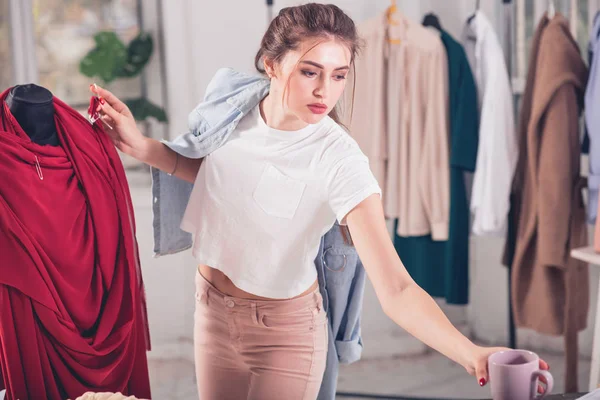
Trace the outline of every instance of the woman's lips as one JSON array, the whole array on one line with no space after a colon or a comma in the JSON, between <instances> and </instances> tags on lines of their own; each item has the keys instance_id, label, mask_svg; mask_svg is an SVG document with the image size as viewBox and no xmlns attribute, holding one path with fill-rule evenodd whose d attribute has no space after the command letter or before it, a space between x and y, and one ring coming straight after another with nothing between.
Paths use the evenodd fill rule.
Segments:
<instances>
[{"instance_id":1,"label":"woman's lips","mask_svg":"<svg viewBox=\"0 0 600 400\"><path fill-rule=\"evenodd\" d=\"M322 114L326 112L328 108L326 105L322 104L311 104L307 107L315 114Z\"/></svg>"}]
</instances>

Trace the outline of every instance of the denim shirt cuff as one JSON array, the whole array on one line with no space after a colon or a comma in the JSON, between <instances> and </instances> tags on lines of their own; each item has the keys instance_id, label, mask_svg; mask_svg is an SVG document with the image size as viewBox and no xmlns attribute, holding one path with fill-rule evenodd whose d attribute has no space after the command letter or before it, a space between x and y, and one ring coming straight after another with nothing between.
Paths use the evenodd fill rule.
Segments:
<instances>
[{"instance_id":1,"label":"denim shirt cuff","mask_svg":"<svg viewBox=\"0 0 600 400\"><path fill-rule=\"evenodd\" d=\"M349 364L359 360L361 357L363 347L362 342L362 338L359 336L358 338L346 341L336 340L335 344L338 355L339 361L344 364Z\"/></svg>"}]
</instances>

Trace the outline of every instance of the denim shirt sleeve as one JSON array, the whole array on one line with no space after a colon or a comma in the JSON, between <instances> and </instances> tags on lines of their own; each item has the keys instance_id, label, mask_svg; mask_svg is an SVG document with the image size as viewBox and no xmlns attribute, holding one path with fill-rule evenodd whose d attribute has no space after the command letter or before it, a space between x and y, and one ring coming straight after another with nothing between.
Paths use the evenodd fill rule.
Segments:
<instances>
[{"instance_id":1,"label":"denim shirt sleeve","mask_svg":"<svg viewBox=\"0 0 600 400\"><path fill-rule=\"evenodd\" d=\"M362 342L360 325L366 274L355 248L351 245L345 243L340 226L337 222L332 229L323 237L318 256L315 262L319 278L319 282L323 298L328 300L324 304L328 312L328 319L332 329L332 334L340 363L349 364L360 359L362 352Z\"/></svg>"},{"instance_id":2,"label":"denim shirt sleeve","mask_svg":"<svg viewBox=\"0 0 600 400\"><path fill-rule=\"evenodd\" d=\"M152 180L153 214L154 250L155 258L162 255L173 254L187 249L192 246L192 235L180 229L180 226L193 186L192 184L165 173L157 169L151 168Z\"/></svg>"},{"instance_id":3,"label":"denim shirt sleeve","mask_svg":"<svg viewBox=\"0 0 600 400\"><path fill-rule=\"evenodd\" d=\"M180 225L192 191L193 184L166 173L156 168L151 168L152 186L153 221L154 243L154 257L176 253L191 248L193 240L191 234L182 230ZM200 142L196 136L190 132L181 135L172 142L164 141L161 142L182 156L196 159L204 157L220 145L218 141L226 139L216 137Z\"/></svg>"}]
</instances>

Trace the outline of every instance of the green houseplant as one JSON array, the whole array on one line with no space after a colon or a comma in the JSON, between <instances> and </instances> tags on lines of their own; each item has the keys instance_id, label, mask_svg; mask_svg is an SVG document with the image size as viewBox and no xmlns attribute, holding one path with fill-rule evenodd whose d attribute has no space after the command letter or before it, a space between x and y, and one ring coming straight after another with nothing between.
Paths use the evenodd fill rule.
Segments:
<instances>
[{"instance_id":1,"label":"green houseplant","mask_svg":"<svg viewBox=\"0 0 600 400\"><path fill-rule=\"evenodd\" d=\"M110 31L100 31L94 37L96 46L86 54L80 62L79 68L81 73L90 78L100 78L106 85L120 78L133 78L140 75L152 56L153 50L153 40L149 34L141 32L126 46L115 33ZM165 110L151 102L143 96L138 98L123 99L131 111L136 121L146 121L150 116L161 122L168 122Z\"/></svg>"}]
</instances>

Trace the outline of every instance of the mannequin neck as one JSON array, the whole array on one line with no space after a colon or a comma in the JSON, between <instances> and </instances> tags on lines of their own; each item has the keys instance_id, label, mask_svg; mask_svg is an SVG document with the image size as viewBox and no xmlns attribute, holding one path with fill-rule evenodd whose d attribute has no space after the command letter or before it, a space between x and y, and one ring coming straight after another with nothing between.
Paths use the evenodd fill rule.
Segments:
<instances>
[{"instance_id":1,"label":"mannequin neck","mask_svg":"<svg viewBox=\"0 0 600 400\"><path fill-rule=\"evenodd\" d=\"M12 88L7 97L6 102L11 112L23 130L31 139L34 142L41 145L47 145L58 146L59 144L54 117L55 112L52 93L48 90L34 84L29 84L25 85L18 85Z\"/></svg>"}]
</instances>

